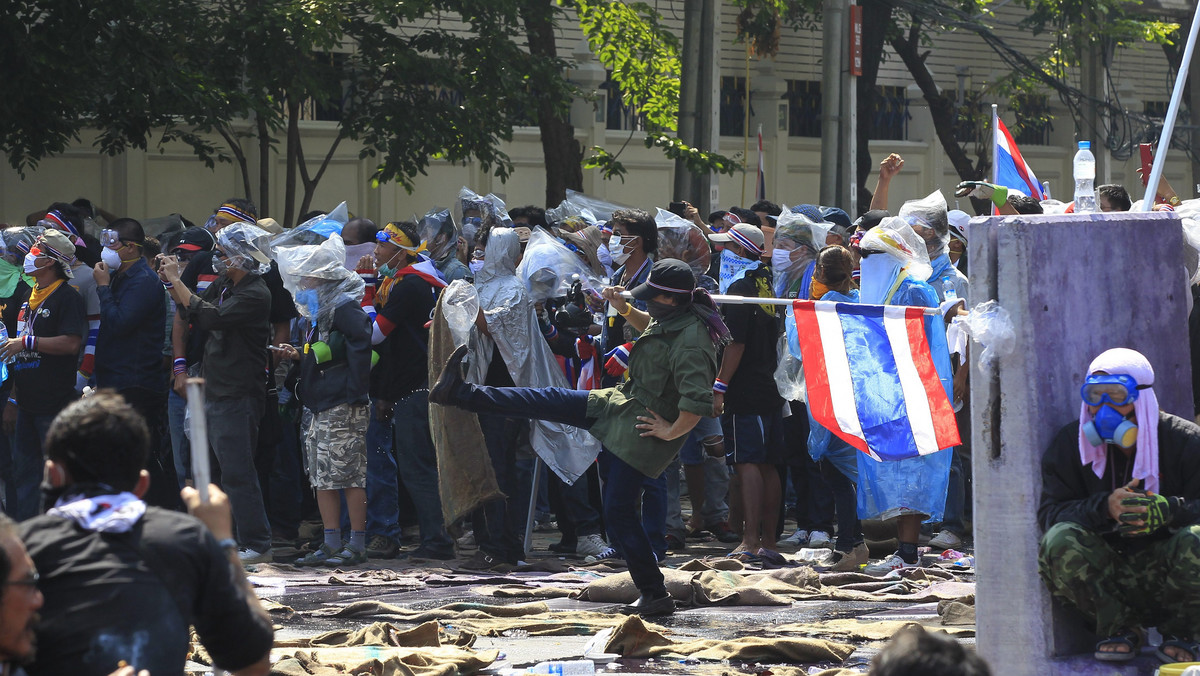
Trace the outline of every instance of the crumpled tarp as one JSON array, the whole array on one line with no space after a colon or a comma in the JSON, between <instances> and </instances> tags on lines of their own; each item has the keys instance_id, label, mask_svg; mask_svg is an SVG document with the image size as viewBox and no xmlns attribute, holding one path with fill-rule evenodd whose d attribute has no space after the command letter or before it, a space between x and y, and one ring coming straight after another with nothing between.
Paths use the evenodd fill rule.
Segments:
<instances>
[{"instance_id":1,"label":"crumpled tarp","mask_svg":"<svg viewBox=\"0 0 1200 676\"><path fill-rule=\"evenodd\" d=\"M468 676L488 668L499 656L499 650L477 652L457 647L394 647L358 646L354 647L329 647L306 650L272 651L271 675L276 676L331 676L341 674L371 674L375 676Z\"/></svg>"},{"instance_id":2,"label":"crumpled tarp","mask_svg":"<svg viewBox=\"0 0 1200 676\"><path fill-rule=\"evenodd\" d=\"M313 612L314 615L348 618L382 618L401 623L416 623L440 621L459 631L477 635L497 637L517 633L530 636L575 636L595 634L599 630L619 626L625 618L621 615L582 611L551 611L547 605L539 602L508 605L493 605L460 602L448 604L434 609L416 610L375 601L358 601L342 608Z\"/></svg>"},{"instance_id":3,"label":"crumpled tarp","mask_svg":"<svg viewBox=\"0 0 1200 676\"><path fill-rule=\"evenodd\" d=\"M638 616L629 616L616 630L606 645L605 652L621 654L625 658L657 657L663 655L686 655L696 659L759 662L786 662L791 663L842 662L853 653L854 647L850 645L821 639L750 636L730 640L704 639L677 641L645 625Z\"/></svg>"},{"instance_id":4,"label":"crumpled tarp","mask_svg":"<svg viewBox=\"0 0 1200 676\"><path fill-rule=\"evenodd\" d=\"M498 486L476 414L456 407L444 407L430 402L429 409L430 430L437 456L439 492L445 524L451 524L468 515L484 503L505 497ZM443 314L444 295L436 306L429 336L429 382L431 386L436 382L455 347L451 332Z\"/></svg>"}]
</instances>

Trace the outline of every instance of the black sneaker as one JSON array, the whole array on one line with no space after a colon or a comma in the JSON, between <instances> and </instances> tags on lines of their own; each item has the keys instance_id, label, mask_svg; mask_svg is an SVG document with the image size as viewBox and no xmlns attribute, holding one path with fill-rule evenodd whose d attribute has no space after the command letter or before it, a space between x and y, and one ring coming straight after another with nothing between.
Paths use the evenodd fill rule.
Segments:
<instances>
[{"instance_id":1,"label":"black sneaker","mask_svg":"<svg viewBox=\"0 0 1200 676\"><path fill-rule=\"evenodd\" d=\"M418 548L405 554L400 557L414 561L427 560L447 561L455 558L454 552L439 552L422 547Z\"/></svg>"},{"instance_id":2,"label":"black sneaker","mask_svg":"<svg viewBox=\"0 0 1200 676\"><path fill-rule=\"evenodd\" d=\"M652 598L642 594L636 602L622 606L619 610L620 613L630 615L634 614L645 617L667 615L675 613L675 600L669 595L658 598Z\"/></svg>"},{"instance_id":3,"label":"black sneaker","mask_svg":"<svg viewBox=\"0 0 1200 676\"><path fill-rule=\"evenodd\" d=\"M507 573L512 571L514 566L501 559L479 549L472 558L458 566L461 569L465 570Z\"/></svg>"}]
</instances>

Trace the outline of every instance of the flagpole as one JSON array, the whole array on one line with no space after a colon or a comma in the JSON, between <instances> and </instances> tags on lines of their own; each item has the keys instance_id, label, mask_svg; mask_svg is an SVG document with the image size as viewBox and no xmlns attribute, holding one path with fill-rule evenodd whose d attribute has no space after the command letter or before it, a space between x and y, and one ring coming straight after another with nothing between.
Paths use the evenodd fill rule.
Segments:
<instances>
[{"instance_id":1,"label":"flagpole","mask_svg":"<svg viewBox=\"0 0 1200 676\"><path fill-rule=\"evenodd\" d=\"M1171 100L1168 108L1153 165L1142 202L1142 211L1147 212L1151 210L1157 198L1157 190L1165 165L1166 155L1170 147L1173 130L1182 98L1190 64L1197 40L1198 29L1200 29L1200 5L1199 3L1190 28L1189 35L1177 74Z\"/></svg>"},{"instance_id":2,"label":"flagpole","mask_svg":"<svg viewBox=\"0 0 1200 676\"><path fill-rule=\"evenodd\" d=\"M997 104L991 104L991 129L992 137L990 146L991 148L991 183L998 184L998 171L996 134L998 133L998 108Z\"/></svg>"},{"instance_id":3,"label":"flagpole","mask_svg":"<svg viewBox=\"0 0 1200 676\"><path fill-rule=\"evenodd\" d=\"M793 299L753 297L715 294L710 296L715 303L733 305L743 305L748 304L782 306L791 305L797 301ZM941 315L941 310L937 308L916 307L928 315ZM626 291L621 294L623 298L633 299L631 292ZM853 305L859 305L871 307L873 305L860 303L853 303ZM887 306L891 307L911 307L909 306Z\"/></svg>"}]
</instances>

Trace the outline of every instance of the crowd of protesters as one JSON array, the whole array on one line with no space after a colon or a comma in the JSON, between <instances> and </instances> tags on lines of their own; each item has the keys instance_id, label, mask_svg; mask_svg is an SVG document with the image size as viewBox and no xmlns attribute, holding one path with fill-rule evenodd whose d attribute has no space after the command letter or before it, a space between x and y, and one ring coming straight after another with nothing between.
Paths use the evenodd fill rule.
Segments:
<instances>
[{"instance_id":1,"label":"crowd of protesters","mask_svg":"<svg viewBox=\"0 0 1200 676\"><path fill-rule=\"evenodd\" d=\"M6 332L0 467L5 512L21 526L0 525L0 541L20 536L25 549L4 548L0 574L17 570L35 612L45 598L38 638L51 648L30 664L30 673L112 672L115 656L143 666L180 660L190 624L213 656L239 673L262 673L271 630L240 568L277 559L276 550L299 551L286 561L302 567L353 567L371 559L454 561L467 570L507 571L531 555L526 526L561 531L552 553L592 561L623 558L643 595L625 611L649 616L673 612L657 564L695 541L720 541L743 563L784 563L782 551L825 550L810 561L826 570L881 575L919 564L922 545L939 552L970 546L969 350L956 325L973 301L966 274L969 214L950 208L941 192L889 205L890 184L904 162L895 154L883 161L870 209L855 217L836 206L758 201L705 215L684 201L652 212L574 196L555 209L507 208L499 198L466 190L418 220L377 224L339 207L281 227L244 198L220 201L200 226L179 215L143 222L113 215L85 201L54 203L4 231L0 260L0 312ZM820 423L807 406L794 318L767 298L924 307L937 377L957 414L961 445L918 456L880 463ZM444 523L430 403L474 411L500 493L458 523ZM430 382L431 329L441 296L469 287L480 308L440 380ZM1155 523L1182 526L1189 509L1152 502L1129 483L1111 518L1153 531L1137 514L1175 509ZM1055 209L987 183L960 184L958 197L991 200L1002 214ZM136 603L153 621L145 646L105 636L106 621ZM208 448L195 448L188 382L202 376ZM863 529L866 520L886 523L895 550L871 561ZM1131 653L1138 642L1127 621L1108 618L1109 655ZM1081 609L1089 603L1047 553L1042 573ZM211 455L212 485L204 502L191 474L195 453ZM1083 551L1047 514L1045 551ZM1099 188L1104 210L1129 209L1130 199L1120 186ZM76 575L90 564L108 568L103 590ZM1181 630L1169 657L1200 654ZM320 521L320 536L301 540L304 521ZM1085 397L1084 424L1105 409ZM1089 448L1105 447L1118 432L1102 430ZM1196 431L1171 429L1180 446ZM711 295L756 299L716 304ZM1088 374L1125 373L1102 365Z\"/></svg>"}]
</instances>

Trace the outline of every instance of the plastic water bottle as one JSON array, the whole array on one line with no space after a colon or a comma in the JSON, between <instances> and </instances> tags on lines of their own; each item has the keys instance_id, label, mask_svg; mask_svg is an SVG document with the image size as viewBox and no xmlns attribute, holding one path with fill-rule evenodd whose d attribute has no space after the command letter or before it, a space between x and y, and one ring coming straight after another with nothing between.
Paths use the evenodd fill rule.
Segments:
<instances>
[{"instance_id":1,"label":"plastic water bottle","mask_svg":"<svg viewBox=\"0 0 1200 676\"><path fill-rule=\"evenodd\" d=\"M556 661L541 662L528 669L526 673L539 674L548 674L552 676L589 676L595 673L595 665L593 661L588 659L580 659L582 660Z\"/></svg>"},{"instance_id":2,"label":"plastic water bottle","mask_svg":"<svg viewBox=\"0 0 1200 676\"><path fill-rule=\"evenodd\" d=\"M1074 213L1089 213L1098 211L1094 187L1096 168L1095 158L1090 149L1090 141L1079 141L1078 149L1073 161L1073 173L1075 182Z\"/></svg>"},{"instance_id":3,"label":"plastic water bottle","mask_svg":"<svg viewBox=\"0 0 1200 676\"><path fill-rule=\"evenodd\" d=\"M954 279L951 274L947 273L943 277L941 281L943 292L943 300L957 300L958 297L954 282Z\"/></svg>"}]
</instances>

